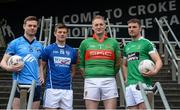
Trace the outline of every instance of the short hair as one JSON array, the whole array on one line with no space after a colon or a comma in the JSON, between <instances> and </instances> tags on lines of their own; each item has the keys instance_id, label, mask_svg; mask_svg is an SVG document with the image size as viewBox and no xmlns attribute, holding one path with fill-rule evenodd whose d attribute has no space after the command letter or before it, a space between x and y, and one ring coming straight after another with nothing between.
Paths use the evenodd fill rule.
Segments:
<instances>
[{"instance_id":1,"label":"short hair","mask_svg":"<svg viewBox=\"0 0 180 110\"><path fill-rule=\"evenodd\" d=\"M97 19L101 19L105 21L104 17L100 15L97 15L93 17L92 22L92 24L94 20Z\"/></svg>"},{"instance_id":2,"label":"short hair","mask_svg":"<svg viewBox=\"0 0 180 110\"><path fill-rule=\"evenodd\" d=\"M58 29L65 28L68 32L68 27L64 24L62 23L58 23L60 24L56 24L55 27L54 32L58 31L56 30Z\"/></svg>"},{"instance_id":3,"label":"short hair","mask_svg":"<svg viewBox=\"0 0 180 110\"><path fill-rule=\"evenodd\" d=\"M140 27L141 25L141 23L139 19L135 18L128 20L127 24L132 23L137 23Z\"/></svg>"},{"instance_id":4,"label":"short hair","mask_svg":"<svg viewBox=\"0 0 180 110\"><path fill-rule=\"evenodd\" d=\"M29 21L37 21L38 23L38 20L36 16L29 16L24 19L24 24L28 23L26 22Z\"/></svg>"}]
</instances>

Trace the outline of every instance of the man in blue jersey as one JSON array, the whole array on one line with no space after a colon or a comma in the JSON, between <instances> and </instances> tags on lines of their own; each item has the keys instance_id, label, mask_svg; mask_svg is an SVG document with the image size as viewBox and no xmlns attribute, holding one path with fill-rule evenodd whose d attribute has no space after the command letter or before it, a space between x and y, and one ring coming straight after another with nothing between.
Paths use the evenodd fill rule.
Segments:
<instances>
[{"instance_id":1,"label":"man in blue jersey","mask_svg":"<svg viewBox=\"0 0 180 110\"><path fill-rule=\"evenodd\" d=\"M13 80L18 80L16 81L20 84L29 84L31 85L33 80L37 81L36 82L36 85L33 102L33 106L32 109L38 109L40 104L41 94L41 88L39 78L39 60L41 52L43 48L42 44L37 41L36 38L35 34L36 34L38 26L38 19L34 16L29 16L24 19L23 30L24 28L24 35L21 36L15 39L9 43L5 53L1 62L1 67L6 70L8 71L12 71L13 73ZM24 66L20 65L18 65L8 66L7 63L8 59L13 55L18 55L22 57L24 62ZM20 107L20 95L19 91L16 90L15 97L13 103L13 109L19 109Z\"/></svg>"},{"instance_id":2,"label":"man in blue jersey","mask_svg":"<svg viewBox=\"0 0 180 110\"><path fill-rule=\"evenodd\" d=\"M73 99L72 82L72 78L75 74L76 70L76 65L77 53L75 49L71 47L66 44L66 40L68 33L68 28L63 24L59 24L55 26L54 35L56 38L56 42L46 47L42 53L41 57L42 59L40 65L40 77L42 85L44 82L44 76L43 69L46 65L47 69L46 80L46 88L44 96L44 107L47 109L56 109L58 108L71 110L72 109Z\"/></svg>"}]
</instances>

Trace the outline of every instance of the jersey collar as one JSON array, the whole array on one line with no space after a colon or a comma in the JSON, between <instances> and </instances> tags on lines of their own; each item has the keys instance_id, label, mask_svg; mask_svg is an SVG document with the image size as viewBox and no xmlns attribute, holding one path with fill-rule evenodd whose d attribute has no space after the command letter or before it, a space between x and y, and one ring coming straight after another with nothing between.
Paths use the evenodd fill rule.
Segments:
<instances>
[{"instance_id":1,"label":"jersey collar","mask_svg":"<svg viewBox=\"0 0 180 110\"><path fill-rule=\"evenodd\" d=\"M144 38L142 35L141 37L140 37L137 39L133 39L133 41L138 41Z\"/></svg>"},{"instance_id":2,"label":"jersey collar","mask_svg":"<svg viewBox=\"0 0 180 110\"><path fill-rule=\"evenodd\" d=\"M31 42L24 36L22 37L30 44L32 44L35 40L34 38Z\"/></svg>"},{"instance_id":3,"label":"jersey collar","mask_svg":"<svg viewBox=\"0 0 180 110\"><path fill-rule=\"evenodd\" d=\"M102 36L101 40L96 34L93 34L93 38L99 42L100 43L104 42L104 40L108 38L107 34L106 33Z\"/></svg>"},{"instance_id":4,"label":"jersey collar","mask_svg":"<svg viewBox=\"0 0 180 110\"><path fill-rule=\"evenodd\" d=\"M66 46L66 44L62 45L60 45L55 42L55 45L60 48L65 48Z\"/></svg>"}]
</instances>

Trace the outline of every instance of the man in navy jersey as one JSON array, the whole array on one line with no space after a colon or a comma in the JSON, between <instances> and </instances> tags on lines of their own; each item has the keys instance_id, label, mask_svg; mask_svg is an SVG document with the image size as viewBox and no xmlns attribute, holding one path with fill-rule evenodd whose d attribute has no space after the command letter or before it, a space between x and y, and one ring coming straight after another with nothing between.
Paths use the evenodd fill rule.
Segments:
<instances>
[{"instance_id":1,"label":"man in navy jersey","mask_svg":"<svg viewBox=\"0 0 180 110\"><path fill-rule=\"evenodd\" d=\"M34 16L29 16L25 18L23 26L24 31L24 35L21 36L15 39L9 43L5 53L1 62L1 67L6 70L8 71L12 71L13 73L13 80L18 80L16 81L20 84L29 84L31 85L33 80L35 80L37 85L35 89L34 97L33 102L34 100L32 109L38 109L40 104L41 94L41 88L39 78L39 59L43 48L42 44L37 41L36 38L35 34L36 34L38 26L38 19ZM24 62L24 66L20 65L14 65L10 67L7 64L8 59L13 55L18 55L22 57ZM20 107L20 94L16 89L15 97L13 103L13 109L19 109Z\"/></svg>"},{"instance_id":2,"label":"man in navy jersey","mask_svg":"<svg viewBox=\"0 0 180 110\"><path fill-rule=\"evenodd\" d=\"M46 89L44 95L44 103L43 105L45 109L56 109L58 108L71 110L72 109L73 101L72 81L72 79L73 75L74 76L76 71L76 67L77 53L75 49L71 47L66 44L66 40L68 33L68 28L63 24L59 24L55 26L54 35L56 38L56 42L46 47L42 53L41 58L42 56L42 59L40 65L40 77L42 85L44 82L44 76L43 69L46 65L47 70L46 79Z\"/></svg>"}]
</instances>

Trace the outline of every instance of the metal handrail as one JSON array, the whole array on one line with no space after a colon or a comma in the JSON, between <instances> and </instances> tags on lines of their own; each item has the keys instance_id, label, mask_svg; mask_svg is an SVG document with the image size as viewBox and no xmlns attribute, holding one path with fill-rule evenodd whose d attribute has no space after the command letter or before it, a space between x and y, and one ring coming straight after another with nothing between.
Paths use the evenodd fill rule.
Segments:
<instances>
[{"instance_id":1,"label":"metal handrail","mask_svg":"<svg viewBox=\"0 0 180 110\"><path fill-rule=\"evenodd\" d=\"M156 86L158 91L160 95L162 100L165 107L165 109L170 110L170 107L168 102L166 98L163 90L161 86L160 82L156 82L155 85Z\"/></svg>"},{"instance_id":2,"label":"metal handrail","mask_svg":"<svg viewBox=\"0 0 180 110\"><path fill-rule=\"evenodd\" d=\"M126 90L125 83L122 73L122 72L121 68L118 73L119 74L120 82L120 106L125 106L127 109L127 106L123 104L126 102L125 94Z\"/></svg>"},{"instance_id":3,"label":"metal handrail","mask_svg":"<svg viewBox=\"0 0 180 110\"><path fill-rule=\"evenodd\" d=\"M6 47L6 45L5 40L3 34L1 34L2 33L0 29L0 46L1 47Z\"/></svg>"},{"instance_id":4,"label":"metal handrail","mask_svg":"<svg viewBox=\"0 0 180 110\"><path fill-rule=\"evenodd\" d=\"M168 28L170 33L171 33L175 41L179 48L180 48L180 44L176 36L169 25L165 18L164 17L160 20L164 20L165 23Z\"/></svg>"},{"instance_id":5,"label":"metal handrail","mask_svg":"<svg viewBox=\"0 0 180 110\"><path fill-rule=\"evenodd\" d=\"M169 38L168 40L167 35L164 30L160 23L160 22L156 17L155 19L156 23L157 23L160 30L160 40L162 40L164 44L165 48L166 49L164 54L165 54L165 58L164 61L165 59L165 64L168 64L168 55L166 55L167 54L169 54L170 57L172 62L172 80L176 81L176 75L178 78L178 84L180 84L180 72L179 74L180 70L180 58L178 58L175 52L175 51L170 43ZM178 42L177 39L174 34L173 35L173 37L175 37L175 40L178 45L180 44ZM173 32L172 31L170 28L170 26L168 27L172 35ZM166 25L167 25L167 23L165 19L163 19ZM167 50L167 53L166 52Z\"/></svg>"},{"instance_id":6,"label":"metal handrail","mask_svg":"<svg viewBox=\"0 0 180 110\"><path fill-rule=\"evenodd\" d=\"M27 106L27 109L31 109L32 107L33 100L35 89L36 83L34 79L32 82L32 84L30 88L30 93Z\"/></svg>"},{"instance_id":7,"label":"metal handrail","mask_svg":"<svg viewBox=\"0 0 180 110\"><path fill-rule=\"evenodd\" d=\"M40 30L39 42L40 41L42 41L43 30L44 24L44 16L42 16L41 23L40 27L41 25Z\"/></svg>"},{"instance_id":8,"label":"metal handrail","mask_svg":"<svg viewBox=\"0 0 180 110\"><path fill-rule=\"evenodd\" d=\"M155 94L159 93L164 106L166 110L171 110L168 102L163 90L161 85L160 82L156 82L152 88L148 89L149 88L144 88L142 83L140 82L138 82L137 90L138 89L140 89L142 96L144 100L145 105L147 109L151 109L150 104L146 95L146 92L144 91L151 91Z\"/></svg>"},{"instance_id":9,"label":"metal handrail","mask_svg":"<svg viewBox=\"0 0 180 110\"><path fill-rule=\"evenodd\" d=\"M44 46L46 46L50 44L51 43L51 39L52 29L53 20L52 15L50 18L46 19L45 20L44 16L42 16L41 22L40 35L39 40L42 44L43 43ZM44 40L42 40L42 36L44 35Z\"/></svg>"},{"instance_id":10,"label":"metal handrail","mask_svg":"<svg viewBox=\"0 0 180 110\"><path fill-rule=\"evenodd\" d=\"M10 110L12 105L15 94L17 86L17 81L15 80L13 80L12 87L9 99L7 106L7 108L5 109Z\"/></svg>"},{"instance_id":11,"label":"metal handrail","mask_svg":"<svg viewBox=\"0 0 180 110\"><path fill-rule=\"evenodd\" d=\"M171 45L169 40L168 39L166 34L165 33L165 32L162 27L157 18L155 18L156 22L158 25L164 37L160 37L165 41L163 42L167 43L173 55L176 60L180 60L180 58L178 58L174 50L173 49L172 45Z\"/></svg>"},{"instance_id":12,"label":"metal handrail","mask_svg":"<svg viewBox=\"0 0 180 110\"><path fill-rule=\"evenodd\" d=\"M113 37L112 32L110 25L109 19L107 17L107 24L109 31L111 39Z\"/></svg>"},{"instance_id":13,"label":"metal handrail","mask_svg":"<svg viewBox=\"0 0 180 110\"><path fill-rule=\"evenodd\" d=\"M48 40L48 46L51 42L51 38L52 30L53 19L51 15L50 19L49 24L50 22L49 26L51 27L49 27Z\"/></svg>"},{"instance_id":14,"label":"metal handrail","mask_svg":"<svg viewBox=\"0 0 180 110\"><path fill-rule=\"evenodd\" d=\"M29 92L30 91L29 99L28 100L27 109L31 109L32 107L33 99L35 90L36 82L33 80L31 85L19 85L17 81L18 80L13 80L13 83L10 95L9 100L7 106L7 108L5 109L9 110L13 108L11 108L12 106L13 101L17 87L19 89L17 90L24 88L30 89L25 92ZM22 105L20 106L24 107L27 105ZM24 103L23 101L22 104L26 104L26 102Z\"/></svg>"},{"instance_id":15,"label":"metal handrail","mask_svg":"<svg viewBox=\"0 0 180 110\"><path fill-rule=\"evenodd\" d=\"M138 82L138 85L141 92L142 97L143 97L146 108L147 109L151 109L151 107L146 94L145 91L145 90L141 82Z\"/></svg>"}]
</instances>

